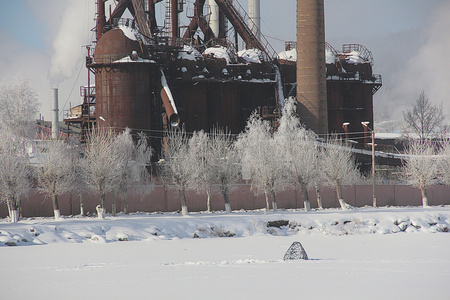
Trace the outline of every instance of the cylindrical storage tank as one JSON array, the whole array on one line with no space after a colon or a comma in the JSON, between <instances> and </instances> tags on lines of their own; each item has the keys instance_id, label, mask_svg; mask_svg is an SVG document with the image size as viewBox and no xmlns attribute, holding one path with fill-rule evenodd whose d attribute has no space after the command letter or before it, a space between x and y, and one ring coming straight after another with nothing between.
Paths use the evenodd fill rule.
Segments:
<instances>
[{"instance_id":1,"label":"cylindrical storage tank","mask_svg":"<svg viewBox=\"0 0 450 300\"><path fill-rule=\"evenodd\" d=\"M133 39L132 31L128 28L122 29L118 28L106 32L99 40L96 47L94 56L96 96L96 108L97 126L105 128L110 128L116 131L120 131L127 127L135 131L147 130L151 129L151 119L153 96L157 86L156 79L159 80L160 76L155 76L157 68L154 62L144 58L139 43Z\"/></svg>"}]
</instances>

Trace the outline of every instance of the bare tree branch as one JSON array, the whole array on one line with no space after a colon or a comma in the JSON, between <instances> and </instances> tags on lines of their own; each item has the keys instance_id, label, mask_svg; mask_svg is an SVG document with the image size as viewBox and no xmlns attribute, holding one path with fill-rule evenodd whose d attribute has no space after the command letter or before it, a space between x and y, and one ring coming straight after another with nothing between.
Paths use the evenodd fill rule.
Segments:
<instances>
[{"instance_id":1,"label":"bare tree branch","mask_svg":"<svg viewBox=\"0 0 450 300\"><path fill-rule=\"evenodd\" d=\"M432 106L429 100L426 96L424 92L421 92L418 99L411 109L403 112L403 116L404 120L409 127L417 134L420 140L428 139L432 134L440 132L444 128L445 128L443 124L445 117L442 104L438 106Z\"/></svg>"},{"instance_id":2,"label":"bare tree branch","mask_svg":"<svg viewBox=\"0 0 450 300\"><path fill-rule=\"evenodd\" d=\"M39 191L51 197L52 201L55 219L60 219L60 213L58 201L58 196L68 192L72 189L76 179L72 156L74 156L73 151L63 140L47 140L39 144L39 149L38 153L39 157L35 166L35 176L37 180Z\"/></svg>"},{"instance_id":3,"label":"bare tree branch","mask_svg":"<svg viewBox=\"0 0 450 300\"><path fill-rule=\"evenodd\" d=\"M17 222L19 217L18 212L21 198L27 194L30 188L31 171L29 163L29 157L25 152L24 145L21 140L16 137L11 135L9 132L0 130L0 201L6 203L7 205L11 222Z\"/></svg>"},{"instance_id":4,"label":"bare tree branch","mask_svg":"<svg viewBox=\"0 0 450 300\"><path fill-rule=\"evenodd\" d=\"M355 184L360 177L360 174L356 166L352 152L350 147L343 146L342 140L337 137L331 137L327 142L323 144L320 153L320 159L321 165L320 170L322 179L324 184L335 188L336 194L342 209L347 209L350 207L344 200L342 194L342 186Z\"/></svg>"},{"instance_id":5,"label":"bare tree branch","mask_svg":"<svg viewBox=\"0 0 450 300\"><path fill-rule=\"evenodd\" d=\"M283 156L277 144L272 137L270 130L270 126L267 121L263 121L259 115L253 113L248 120L245 132L240 135L237 144L238 148L241 153L243 165L249 169L252 183L252 190L257 194L264 194L266 199L266 208L269 209L269 195L272 199L272 206L274 211L277 211L276 192L281 191L288 185L284 174L284 170L282 162Z\"/></svg>"},{"instance_id":6,"label":"bare tree branch","mask_svg":"<svg viewBox=\"0 0 450 300\"><path fill-rule=\"evenodd\" d=\"M276 144L280 146L285 158L283 163L288 181L296 188L301 190L303 197L305 210L309 211L311 207L308 193L308 189L315 185L315 182L319 174L318 169L318 150L315 141L316 135L311 131L305 129L301 124L299 118L295 114L295 99L291 98L286 100L282 116L280 120L280 125L275 135Z\"/></svg>"},{"instance_id":7,"label":"bare tree branch","mask_svg":"<svg viewBox=\"0 0 450 300\"><path fill-rule=\"evenodd\" d=\"M434 146L430 141L416 140L410 140L407 148L405 152L407 156L403 163L403 170L402 174L404 179L411 185L420 189L422 196L423 207L428 207L428 198L425 190L431 185L435 183L438 176L439 168L438 157Z\"/></svg>"},{"instance_id":8,"label":"bare tree branch","mask_svg":"<svg viewBox=\"0 0 450 300\"><path fill-rule=\"evenodd\" d=\"M189 157L189 152L188 139L184 130L173 129L167 133L165 138L164 153L164 160L160 165L159 173L164 182L168 185L169 188L175 189L179 191L182 211L182 215L187 215L188 211L185 190L192 188L190 181L196 171L196 167L193 162Z\"/></svg>"}]
</instances>

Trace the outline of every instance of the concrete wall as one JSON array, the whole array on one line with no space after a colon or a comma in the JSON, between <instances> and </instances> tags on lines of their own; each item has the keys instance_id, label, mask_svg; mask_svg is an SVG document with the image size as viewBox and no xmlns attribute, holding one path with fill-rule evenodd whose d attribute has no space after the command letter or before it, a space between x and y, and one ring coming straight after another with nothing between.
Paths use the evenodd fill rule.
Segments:
<instances>
[{"instance_id":1,"label":"concrete wall","mask_svg":"<svg viewBox=\"0 0 450 300\"><path fill-rule=\"evenodd\" d=\"M128 212L170 212L180 210L180 202L178 192L166 189L161 185L155 185L146 194L142 191L128 192ZM420 190L407 185L380 185L376 187L377 206L422 206ZM249 210L266 208L264 195L255 196L250 189L250 184L241 184L231 195L230 199L232 210L242 209ZM51 199L32 190L27 199L22 200L21 212L23 217L48 217L53 215ZM344 200L349 204L356 207L372 206L372 185L359 185L357 186L348 186L343 189ZM278 208L292 209L297 208L303 208L303 200L300 191L289 190L277 194ZM450 205L449 187L443 186L433 186L427 190L429 205ZM78 194L59 196L61 215L76 215L80 213L79 205L80 201ZM193 192L187 192L187 203L189 211L206 211L206 196L198 195ZM319 188L324 208L340 207L334 190L330 188ZM92 214L96 212L95 207L101 203L97 195L83 194L85 212ZM212 211L224 210L224 202L221 195L213 195L211 205ZM312 208L316 208L317 204L315 191L311 190L309 194ZM0 204L0 217L6 217L8 213L6 204ZM125 204L124 199L117 198L117 211L123 211ZM111 195L107 197L107 211L111 211Z\"/></svg>"}]
</instances>

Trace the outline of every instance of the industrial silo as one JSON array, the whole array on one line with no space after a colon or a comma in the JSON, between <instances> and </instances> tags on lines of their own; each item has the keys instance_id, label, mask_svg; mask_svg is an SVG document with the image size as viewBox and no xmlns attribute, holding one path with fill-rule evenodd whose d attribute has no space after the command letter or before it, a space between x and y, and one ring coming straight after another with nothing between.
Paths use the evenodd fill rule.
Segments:
<instances>
[{"instance_id":1,"label":"industrial silo","mask_svg":"<svg viewBox=\"0 0 450 300\"><path fill-rule=\"evenodd\" d=\"M161 104L157 99L157 87L160 80L159 70L154 61L148 59L148 55L145 48L141 46L136 36L136 32L129 23L108 31L99 38L95 49L94 58L96 97L96 108L97 126L111 128L115 131L120 131L127 127L135 131L147 131L152 129L152 122L160 113Z\"/></svg>"}]
</instances>

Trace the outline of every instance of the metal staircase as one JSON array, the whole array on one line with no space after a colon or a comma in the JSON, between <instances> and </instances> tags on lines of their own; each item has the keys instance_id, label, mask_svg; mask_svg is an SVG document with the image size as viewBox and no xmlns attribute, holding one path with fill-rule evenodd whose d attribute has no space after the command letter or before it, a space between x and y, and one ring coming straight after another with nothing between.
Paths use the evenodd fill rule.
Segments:
<instances>
[{"instance_id":1,"label":"metal staircase","mask_svg":"<svg viewBox=\"0 0 450 300\"><path fill-rule=\"evenodd\" d=\"M260 39L252 32L250 28L252 27L256 28L253 22L248 16L248 15L244 9L237 1L227 0L214 0L218 5L220 9L226 16L230 22L246 44L247 48L255 48L261 51L261 61L269 61L273 60L277 56L275 51L261 32L259 28L257 28ZM250 26L247 24L246 19L252 25Z\"/></svg>"}]
</instances>

